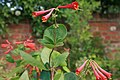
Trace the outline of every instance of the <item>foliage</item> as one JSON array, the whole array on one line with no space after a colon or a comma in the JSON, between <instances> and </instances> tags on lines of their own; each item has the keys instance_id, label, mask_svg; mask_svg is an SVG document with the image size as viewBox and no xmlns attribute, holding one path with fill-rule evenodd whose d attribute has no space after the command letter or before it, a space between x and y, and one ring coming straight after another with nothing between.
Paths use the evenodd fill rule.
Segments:
<instances>
[{"instance_id":1,"label":"foliage","mask_svg":"<svg viewBox=\"0 0 120 80\"><path fill-rule=\"evenodd\" d=\"M20 79L26 78L26 80L38 79L40 78L44 80L47 78L49 80L49 79L54 80L52 79L59 80L68 80L72 79L73 80L77 80L77 76L72 72L71 73L68 67L73 68L72 71L74 71L75 67L76 66L74 65L79 63L76 61L80 61L80 59L86 58L93 59L97 59L98 56L101 60L101 57L103 52L103 46L99 45L98 46L98 41L101 45L101 43L98 38L93 38L93 37L89 31L90 29L88 24L88 20L92 18L91 13L99 4L99 2L94 2L96 1L92 0L90 2L83 0L79 1L80 7L81 9L77 11L67 9L65 10L60 10L57 8L55 8L55 12L52 16L52 18L50 18L46 24L42 24L40 18L35 18L37 19L32 18L30 14L34 9L33 9L34 4L32 4L36 2L32 1L21 1L19 4L23 5L25 10L24 14L22 14L23 17L27 16L29 18L34 22L30 24L34 25L32 26L38 25L36 26L41 25L40 27L35 28L33 28L33 30L38 32L38 37L40 36L39 33L40 31L40 33L43 31L37 30L42 26L48 26L52 24L54 24L53 25L49 27L44 31L43 38L39 40L45 47L42 49L36 48L34 42L33 44L33 40L28 39L25 41L20 42L16 43L18 44L18 48L13 50L13 55L17 55L22 57L18 60L14 60L11 55L7 54L6 57L7 61L16 63L17 65L17 67L7 75L3 73L3 77L14 79L16 78L22 80ZM66 37L65 43L66 41L65 46L66 46L70 44L71 50L70 59L72 60L68 60L68 66L67 63L67 58L69 55L69 51L59 52L58 52L56 48L62 46L63 46L63 42ZM57 5L52 1L44 3L45 1L43 0L39 2L42 4L40 5L46 5L45 8L46 8L50 7L51 9L51 4L55 4L53 6L55 7L59 5ZM71 28L69 32L68 33L69 38L66 38L67 34L67 30L65 26L62 24L57 24L57 22L58 22L70 25L72 27L68 27L68 29ZM89 80L93 74L93 73L87 71L90 76L83 76L85 80L86 78ZM56 3L62 3L62 0L61 1L56 1ZM53 21L52 23L51 20L55 20L55 25ZM28 3L30 3L29 5L33 5L33 6L29 6L28 7ZM26 51L30 49L30 53ZM59 16L57 18L57 14L61 16ZM90 69L91 70L92 69L88 67L88 69ZM22 18L21 16L20 21ZM65 1L66 3L68 2L66 1ZM55 19L58 18L57 20ZM39 74L41 73L42 75ZM96 78L91 78L94 79ZM74 35L74 39L73 37Z\"/></svg>"},{"instance_id":2,"label":"foliage","mask_svg":"<svg viewBox=\"0 0 120 80\"><path fill-rule=\"evenodd\" d=\"M114 13L119 13L120 11L120 5L119 0L104 0L106 1L102 0L96 0L101 2L101 4L98 9L99 9L99 12L103 14L101 15L105 14Z\"/></svg>"},{"instance_id":3,"label":"foliage","mask_svg":"<svg viewBox=\"0 0 120 80\"><path fill-rule=\"evenodd\" d=\"M29 21L31 24L33 28L33 33L38 37L40 37L43 32L43 31L45 28L46 24L42 24L40 18L41 17L33 18L31 13L34 11L37 11L47 9L52 7L56 7L60 4L62 5L68 3L72 1L73 0L66 1L62 0L56 1L49 0L51 1L38 0L40 1L36 0L32 0L28 1L22 0L2 0L4 1L0 1L0 12L1 10L0 15L1 15L0 20L0 34L4 34L7 30L8 31L6 28L6 27L8 24L17 23L17 24L21 22L23 20L27 20L25 19L29 20ZM20 11L20 15L18 12L16 15L16 11ZM51 24L51 21L48 21L48 24ZM34 27L37 26L39 27ZM54 4L55 3L57 4Z\"/></svg>"},{"instance_id":4,"label":"foliage","mask_svg":"<svg viewBox=\"0 0 120 80\"><path fill-rule=\"evenodd\" d=\"M101 44L101 40L102 39L93 37L91 33L90 32L90 27L88 23L88 22L92 17L92 11L93 11L98 7L100 3L92 0L91 3L88 2L84 0L82 0L79 2L81 9L81 11L78 11L78 12L66 10L67 11L63 12L67 14L68 15L64 17L68 17L66 22L69 22L70 26L72 26L68 34L68 36L66 40L66 43L69 43L65 45L69 47L70 45L71 51L70 58L71 62L70 60L70 64L69 68L70 66L73 71L74 71L76 67L75 66L76 61L80 59L80 57L81 57L85 56L89 58L90 56L95 55L95 56L98 55L102 55L104 52L103 46L101 45L98 45L99 42ZM69 14L66 13L71 13ZM72 14L74 15L71 15Z\"/></svg>"}]
</instances>

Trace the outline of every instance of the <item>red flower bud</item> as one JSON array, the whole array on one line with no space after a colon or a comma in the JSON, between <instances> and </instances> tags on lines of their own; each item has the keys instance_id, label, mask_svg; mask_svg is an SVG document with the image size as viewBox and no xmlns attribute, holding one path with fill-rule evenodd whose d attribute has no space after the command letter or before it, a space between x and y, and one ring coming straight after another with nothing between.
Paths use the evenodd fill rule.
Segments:
<instances>
[{"instance_id":1,"label":"red flower bud","mask_svg":"<svg viewBox=\"0 0 120 80\"><path fill-rule=\"evenodd\" d=\"M35 44L33 43L25 43L25 45L24 46L31 49L36 50Z\"/></svg>"},{"instance_id":2,"label":"red flower bud","mask_svg":"<svg viewBox=\"0 0 120 80\"><path fill-rule=\"evenodd\" d=\"M54 10L56 8L52 8L51 10L47 15L43 16L42 17L42 22L46 22L47 21Z\"/></svg>"},{"instance_id":3,"label":"red flower bud","mask_svg":"<svg viewBox=\"0 0 120 80\"><path fill-rule=\"evenodd\" d=\"M24 42L19 41L21 42L15 42L15 44L22 44Z\"/></svg>"},{"instance_id":4,"label":"red flower bud","mask_svg":"<svg viewBox=\"0 0 120 80\"><path fill-rule=\"evenodd\" d=\"M4 54L8 54L12 49L8 49L5 53L4 51Z\"/></svg>"},{"instance_id":5,"label":"red flower bud","mask_svg":"<svg viewBox=\"0 0 120 80\"><path fill-rule=\"evenodd\" d=\"M1 44L1 47L4 48L8 47L8 44Z\"/></svg>"},{"instance_id":6,"label":"red flower bud","mask_svg":"<svg viewBox=\"0 0 120 80\"><path fill-rule=\"evenodd\" d=\"M5 41L9 44L12 44L7 40Z\"/></svg>"},{"instance_id":7,"label":"red flower bud","mask_svg":"<svg viewBox=\"0 0 120 80\"><path fill-rule=\"evenodd\" d=\"M90 62L90 66L92 67L94 74L96 78L96 80L101 80L101 77L100 76L95 69L94 64L93 66L92 62Z\"/></svg>"},{"instance_id":8,"label":"red flower bud","mask_svg":"<svg viewBox=\"0 0 120 80\"><path fill-rule=\"evenodd\" d=\"M80 67L76 69L76 75L78 75L82 70L85 66L88 61L87 59Z\"/></svg>"},{"instance_id":9,"label":"red flower bud","mask_svg":"<svg viewBox=\"0 0 120 80\"><path fill-rule=\"evenodd\" d=\"M58 8L68 8L76 10L78 10L79 6L78 2L75 1L70 4L68 4L64 6L58 6Z\"/></svg>"},{"instance_id":10,"label":"red flower bud","mask_svg":"<svg viewBox=\"0 0 120 80\"><path fill-rule=\"evenodd\" d=\"M46 13L52 10L50 8L49 10L39 11L34 12L32 13L33 17L36 17Z\"/></svg>"},{"instance_id":11,"label":"red flower bud","mask_svg":"<svg viewBox=\"0 0 120 80\"><path fill-rule=\"evenodd\" d=\"M102 73L106 76L108 77L106 78L111 78L112 74L108 72L103 69L94 61L94 63Z\"/></svg>"}]
</instances>

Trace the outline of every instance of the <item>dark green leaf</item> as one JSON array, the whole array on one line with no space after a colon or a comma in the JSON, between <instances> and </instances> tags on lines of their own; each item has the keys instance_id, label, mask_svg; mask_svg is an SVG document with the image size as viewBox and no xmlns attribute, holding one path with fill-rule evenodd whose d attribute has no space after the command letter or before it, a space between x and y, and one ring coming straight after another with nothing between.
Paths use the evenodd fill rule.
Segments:
<instances>
[{"instance_id":1,"label":"dark green leaf","mask_svg":"<svg viewBox=\"0 0 120 80\"><path fill-rule=\"evenodd\" d=\"M50 72L48 71L42 71L40 77L41 80L50 80Z\"/></svg>"},{"instance_id":2,"label":"dark green leaf","mask_svg":"<svg viewBox=\"0 0 120 80\"><path fill-rule=\"evenodd\" d=\"M63 41L67 35L67 30L65 26L61 24L60 25L59 23L57 28L55 28L55 25L53 25L47 28L44 33L43 39L41 40L41 44L42 43L46 46L50 48L59 47L57 46L62 46L63 45Z\"/></svg>"},{"instance_id":3,"label":"dark green leaf","mask_svg":"<svg viewBox=\"0 0 120 80\"><path fill-rule=\"evenodd\" d=\"M64 80L78 80L76 75L74 74L76 73L71 72L69 73L65 73L64 76Z\"/></svg>"},{"instance_id":4,"label":"dark green leaf","mask_svg":"<svg viewBox=\"0 0 120 80\"><path fill-rule=\"evenodd\" d=\"M11 63L14 63L14 60L10 54L7 54L6 56L6 60Z\"/></svg>"}]
</instances>

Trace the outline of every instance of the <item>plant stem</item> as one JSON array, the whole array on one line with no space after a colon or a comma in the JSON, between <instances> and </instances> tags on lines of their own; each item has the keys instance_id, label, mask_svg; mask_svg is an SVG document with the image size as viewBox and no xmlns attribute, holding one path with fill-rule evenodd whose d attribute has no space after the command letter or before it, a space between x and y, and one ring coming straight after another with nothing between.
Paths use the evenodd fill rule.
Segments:
<instances>
[{"instance_id":1,"label":"plant stem","mask_svg":"<svg viewBox=\"0 0 120 80\"><path fill-rule=\"evenodd\" d=\"M49 80L54 80L54 69L55 68L51 67L51 56L54 50L54 48L53 48L49 56L49 63L51 74L51 79Z\"/></svg>"},{"instance_id":2,"label":"plant stem","mask_svg":"<svg viewBox=\"0 0 120 80\"><path fill-rule=\"evenodd\" d=\"M86 64L85 74L89 66L90 62L90 60L89 59L87 66Z\"/></svg>"},{"instance_id":3,"label":"plant stem","mask_svg":"<svg viewBox=\"0 0 120 80\"><path fill-rule=\"evenodd\" d=\"M54 68L52 66L51 71L51 80L54 80Z\"/></svg>"},{"instance_id":4,"label":"plant stem","mask_svg":"<svg viewBox=\"0 0 120 80\"><path fill-rule=\"evenodd\" d=\"M52 53L54 50L54 48L53 48L49 56L49 66L51 66L51 57Z\"/></svg>"}]
</instances>

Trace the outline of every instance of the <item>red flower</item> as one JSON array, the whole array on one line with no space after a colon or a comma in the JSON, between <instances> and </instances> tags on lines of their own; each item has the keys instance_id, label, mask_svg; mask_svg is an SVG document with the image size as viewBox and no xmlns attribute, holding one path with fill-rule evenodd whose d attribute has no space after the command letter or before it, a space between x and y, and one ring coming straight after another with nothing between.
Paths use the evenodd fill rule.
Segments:
<instances>
[{"instance_id":1,"label":"red flower","mask_svg":"<svg viewBox=\"0 0 120 80\"><path fill-rule=\"evenodd\" d=\"M107 80L107 77L101 72L100 72L98 68L96 68L96 70L103 80Z\"/></svg>"},{"instance_id":2,"label":"red flower","mask_svg":"<svg viewBox=\"0 0 120 80\"><path fill-rule=\"evenodd\" d=\"M5 52L3 53L6 54L7 54L14 48L12 47Z\"/></svg>"},{"instance_id":3,"label":"red flower","mask_svg":"<svg viewBox=\"0 0 120 80\"><path fill-rule=\"evenodd\" d=\"M46 22L54 10L56 8L52 8L51 10L47 15L43 16L42 17L42 22Z\"/></svg>"},{"instance_id":4,"label":"red flower","mask_svg":"<svg viewBox=\"0 0 120 80\"><path fill-rule=\"evenodd\" d=\"M1 44L1 47L4 48L8 47L8 44Z\"/></svg>"},{"instance_id":5,"label":"red flower","mask_svg":"<svg viewBox=\"0 0 120 80\"><path fill-rule=\"evenodd\" d=\"M76 75L78 75L82 70L85 66L88 61L87 59L80 67L76 69Z\"/></svg>"},{"instance_id":6,"label":"red flower","mask_svg":"<svg viewBox=\"0 0 120 80\"><path fill-rule=\"evenodd\" d=\"M91 68L92 67L94 74L96 78L96 80L101 80L101 78L97 71L96 70L93 64L92 63L91 61L90 64Z\"/></svg>"},{"instance_id":7,"label":"red flower","mask_svg":"<svg viewBox=\"0 0 120 80\"><path fill-rule=\"evenodd\" d=\"M68 8L76 10L78 10L79 6L78 2L75 1L70 4L68 4L64 6L58 6L58 8Z\"/></svg>"},{"instance_id":8,"label":"red flower","mask_svg":"<svg viewBox=\"0 0 120 80\"><path fill-rule=\"evenodd\" d=\"M16 41L18 42L15 42L15 44L22 44L24 42L20 41Z\"/></svg>"},{"instance_id":9,"label":"red flower","mask_svg":"<svg viewBox=\"0 0 120 80\"><path fill-rule=\"evenodd\" d=\"M94 61L94 63L102 73L106 76L108 77L106 78L111 78L112 74L108 72L103 69Z\"/></svg>"},{"instance_id":10,"label":"red flower","mask_svg":"<svg viewBox=\"0 0 120 80\"><path fill-rule=\"evenodd\" d=\"M32 13L33 17L36 17L46 13L52 10L50 8L49 10L39 11L34 12Z\"/></svg>"},{"instance_id":11,"label":"red flower","mask_svg":"<svg viewBox=\"0 0 120 80\"><path fill-rule=\"evenodd\" d=\"M8 54L13 48L13 47L9 41L7 40L6 39L6 44L1 44L2 49L3 48L7 48L8 49L5 53L4 51L4 54Z\"/></svg>"},{"instance_id":12,"label":"red flower","mask_svg":"<svg viewBox=\"0 0 120 80\"><path fill-rule=\"evenodd\" d=\"M18 44L23 44L24 46L33 50L37 50L36 49L35 43L33 43L33 40L29 40L33 37L28 38L28 39L24 41L19 41L15 43Z\"/></svg>"},{"instance_id":13,"label":"red flower","mask_svg":"<svg viewBox=\"0 0 120 80\"><path fill-rule=\"evenodd\" d=\"M36 50L35 44L33 43L28 43L28 42L24 44L24 46L31 49Z\"/></svg>"},{"instance_id":14,"label":"red flower","mask_svg":"<svg viewBox=\"0 0 120 80\"><path fill-rule=\"evenodd\" d=\"M101 72L100 71L97 66L98 65L94 65L96 64L92 62L93 65L96 66L96 70L98 74L99 74L102 79L103 80L107 80L107 77ZM95 61L94 60L94 62L95 62Z\"/></svg>"}]
</instances>

